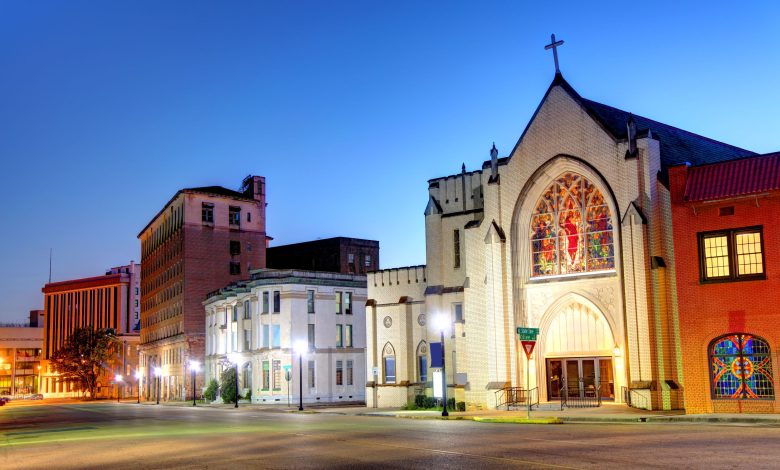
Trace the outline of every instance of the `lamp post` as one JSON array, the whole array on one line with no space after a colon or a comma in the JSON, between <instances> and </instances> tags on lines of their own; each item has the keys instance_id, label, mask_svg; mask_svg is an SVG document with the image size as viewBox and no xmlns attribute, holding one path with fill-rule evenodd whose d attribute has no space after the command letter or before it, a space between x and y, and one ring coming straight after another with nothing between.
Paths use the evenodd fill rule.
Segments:
<instances>
[{"instance_id":1,"label":"lamp post","mask_svg":"<svg viewBox=\"0 0 780 470\"><path fill-rule=\"evenodd\" d=\"M195 389L196 385L196 374L200 369L200 363L191 359L189 363L192 377L192 386L193 402L193 406L196 406L196 393Z\"/></svg>"},{"instance_id":2,"label":"lamp post","mask_svg":"<svg viewBox=\"0 0 780 470\"><path fill-rule=\"evenodd\" d=\"M443 407L442 416L446 418L449 414L447 410L447 385L445 363L444 331L449 325L449 319L445 314L441 314L434 317L434 327L440 331L441 351L442 379L442 385Z\"/></svg>"},{"instance_id":3,"label":"lamp post","mask_svg":"<svg viewBox=\"0 0 780 470\"><path fill-rule=\"evenodd\" d=\"M120 388L123 381L123 377L121 374L117 374L116 376L115 374L115 382L117 389L117 403L120 403L121 392L121 388Z\"/></svg>"},{"instance_id":4,"label":"lamp post","mask_svg":"<svg viewBox=\"0 0 780 470\"><path fill-rule=\"evenodd\" d=\"M155 367L154 370L154 374L156 378L156 404L159 405L160 397L160 378L162 374L162 369L159 367Z\"/></svg>"},{"instance_id":5,"label":"lamp post","mask_svg":"<svg viewBox=\"0 0 780 470\"><path fill-rule=\"evenodd\" d=\"M228 356L228 360L235 365L235 404L234 408L238 408L239 394L239 379L238 372L239 362L241 358L240 354L234 353L229 353Z\"/></svg>"},{"instance_id":6,"label":"lamp post","mask_svg":"<svg viewBox=\"0 0 780 470\"><path fill-rule=\"evenodd\" d=\"M295 352L299 355L299 406L298 410L303 412L303 395L302 362L302 358L308 348L307 342L300 340L295 343L294 348Z\"/></svg>"},{"instance_id":7,"label":"lamp post","mask_svg":"<svg viewBox=\"0 0 780 470\"><path fill-rule=\"evenodd\" d=\"M141 390L140 388L141 384L141 380L142 376L141 372L137 370L135 373L135 377L137 384L137 403L140 404L140 400Z\"/></svg>"},{"instance_id":8,"label":"lamp post","mask_svg":"<svg viewBox=\"0 0 780 470\"><path fill-rule=\"evenodd\" d=\"M42 390L41 381L41 366L39 365L37 366L38 376L38 381L36 393L38 393L40 394Z\"/></svg>"}]
</instances>

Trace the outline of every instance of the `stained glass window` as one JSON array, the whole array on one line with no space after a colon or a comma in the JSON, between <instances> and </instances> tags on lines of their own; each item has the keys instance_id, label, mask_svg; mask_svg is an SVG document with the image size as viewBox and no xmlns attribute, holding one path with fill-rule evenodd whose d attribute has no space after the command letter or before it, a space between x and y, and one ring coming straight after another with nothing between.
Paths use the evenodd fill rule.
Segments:
<instances>
[{"instance_id":1,"label":"stained glass window","mask_svg":"<svg viewBox=\"0 0 780 470\"><path fill-rule=\"evenodd\" d=\"M731 334L717 339L711 344L710 357L712 376L713 398L751 399L774 398L774 386L769 345L766 341L748 334Z\"/></svg>"},{"instance_id":2,"label":"stained glass window","mask_svg":"<svg viewBox=\"0 0 780 470\"><path fill-rule=\"evenodd\" d=\"M588 272L614 269L613 227L610 210L602 194L589 180L578 174L568 172L558 177L542 194L537 203L531 219L530 238L531 238L532 276L542 276Z\"/></svg>"}]
</instances>

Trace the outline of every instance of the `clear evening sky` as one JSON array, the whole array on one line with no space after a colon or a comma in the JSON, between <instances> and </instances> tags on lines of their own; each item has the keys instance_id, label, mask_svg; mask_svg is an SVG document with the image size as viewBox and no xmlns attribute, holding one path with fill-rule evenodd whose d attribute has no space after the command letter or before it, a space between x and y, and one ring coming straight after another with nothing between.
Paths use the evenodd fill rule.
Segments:
<instances>
[{"instance_id":1,"label":"clear evening sky","mask_svg":"<svg viewBox=\"0 0 780 470\"><path fill-rule=\"evenodd\" d=\"M777 2L546 2L394 2L280 1L276 2L64 1L50 2L0 0L0 192L3 204L0 281L0 321L22 321L30 309L43 307L40 289L47 280L49 248L54 250L53 281L103 274L106 268L140 259L137 233L179 188L204 185L237 186L246 174L265 175L268 187L268 230L276 245L340 235L380 240L382 268L425 263L423 211L427 201L427 179L479 167L494 140L503 157L511 150L553 77L552 54L543 49L553 32L566 43L559 52L563 75L583 96L758 152L780 151L777 111L780 107L780 9Z\"/></svg>"}]
</instances>

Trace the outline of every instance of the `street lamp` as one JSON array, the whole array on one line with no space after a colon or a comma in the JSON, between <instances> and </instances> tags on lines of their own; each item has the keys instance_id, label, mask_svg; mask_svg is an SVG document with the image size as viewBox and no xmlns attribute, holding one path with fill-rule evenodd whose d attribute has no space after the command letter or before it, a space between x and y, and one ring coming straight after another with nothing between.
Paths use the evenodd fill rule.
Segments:
<instances>
[{"instance_id":1,"label":"street lamp","mask_svg":"<svg viewBox=\"0 0 780 470\"><path fill-rule=\"evenodd\" d=\"M445 417L449 416L447 409L447 387L445 363L444 332L450 325L450 320L448 316L444 314L440 314L433 317L433 324L434 328L440 330L441 350L442 380L442 385L443 407L442 416Z\"/></svg>"},{"instance_id":2,"label":"street lamp","mask_svg":"<svg viewBox=\"0 0 780 470\"><path fill-rule=\"evenodd\" d=\"M160 378L162 374L162 369L159 367L155 367L154 370L154 374L156 378L156 404L159 405L160 395Z\"/></svg>"},{"instance_id":3,"label":"street lamp","mask_svg":"<svg viewBox=\"0 0 780 470\"><path fill-rule=\"evenodd\" d=\"M195 390L196 384L196 374L200 369L200 363L191 359L189 363L192 376L192 380L193 406L196 406L196 394Z\"/></svg>"},{"instance_id":4,"label":"street lamp","mask_svg":"<svg viewBox=\"0 0 780 470\"><path fill-rule=\"evenodd\" d=\"M140 400L141 388L140 390L142 376L141 372L137 370L135 373L135 377L137 384L137 403L140 404Z\"/></svg>"},{"instance_id":5,"label":"street lamp","mask_svg":"<svg viewBox=\"0 0 780 470\"><path fill-rule=\"evenodd\" d=\"M123 381L123 376L119 374L115 375L115 382L117 389L117 403L120 403L121 390L120 388L121 384Z\"/></svg>"},{"instance_id":6,"label":"street lamp","mask_svg":"<svg viewBox=\"0 0 780 470\"><path fill-rule=\"evenodd\" d=\"M302 359L303 355L307 352L308 348L307 342L302 340L298 340L294 345L294 350L299 356L299 411L303 411L303 390L302 367Z\"/></svg>"},{"instance_id":7,"label":"street lamp","mask_svg":"<svg viewBox=\"0 0 780 470\"><path fill-rule=\"evenodd\" d=\"M235 365L235 408L238 408L239 394L238 385L239 387L239 381L238 372L239 362L241 358L241 355L234 353L230 353L228 356L228 360Z\"/></svg>"}]
</instances>

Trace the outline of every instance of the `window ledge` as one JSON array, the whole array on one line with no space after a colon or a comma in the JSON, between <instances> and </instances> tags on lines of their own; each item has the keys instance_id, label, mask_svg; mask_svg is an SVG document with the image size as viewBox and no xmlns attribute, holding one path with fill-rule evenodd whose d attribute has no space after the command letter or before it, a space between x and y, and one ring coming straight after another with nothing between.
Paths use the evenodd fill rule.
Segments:
<instances>
[{"instance_id":1,"label":"window ledge","mask_svg":"<svg viewBox=\"0 0 780 470\"><path fill-rule=\"evenodd\" d=\"M549 275L533 277L529 277L527 282L530 284L550 282L554 282L584 279L614 277L618 274L614 268L610 270L596 271L591 272L556 275Z\"/></svg>"}]
</instances>

